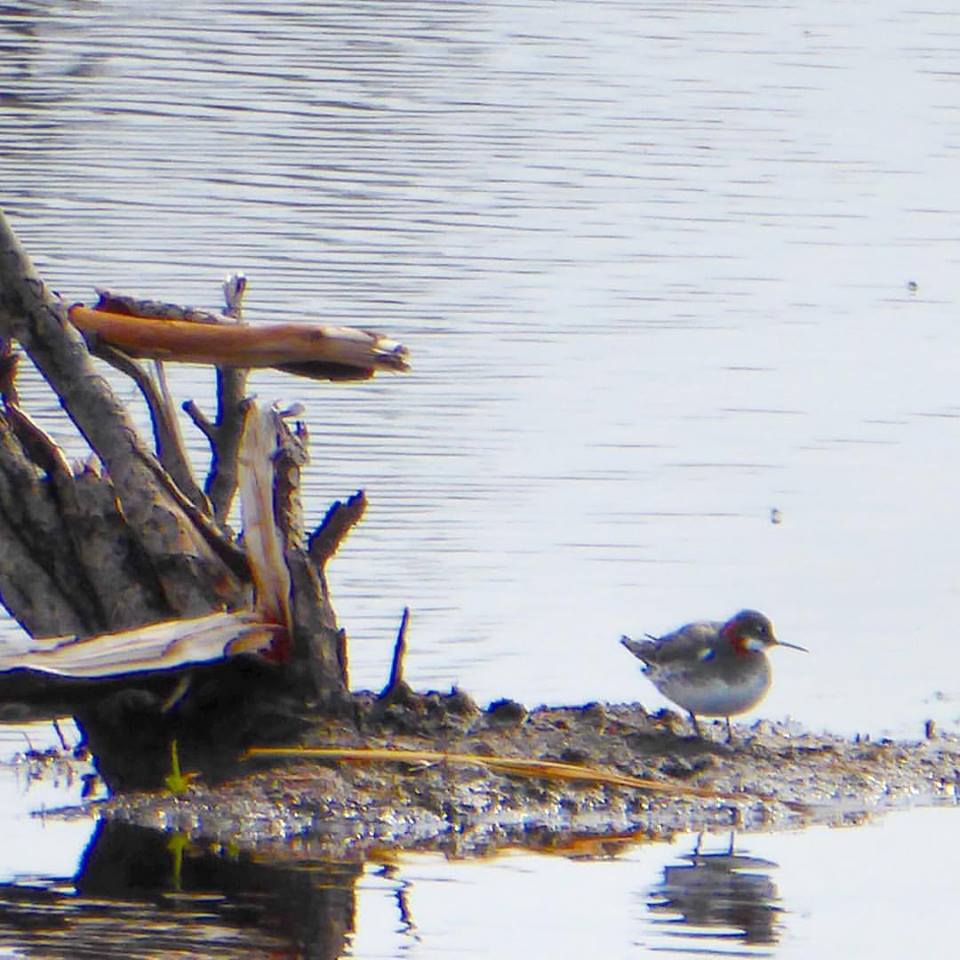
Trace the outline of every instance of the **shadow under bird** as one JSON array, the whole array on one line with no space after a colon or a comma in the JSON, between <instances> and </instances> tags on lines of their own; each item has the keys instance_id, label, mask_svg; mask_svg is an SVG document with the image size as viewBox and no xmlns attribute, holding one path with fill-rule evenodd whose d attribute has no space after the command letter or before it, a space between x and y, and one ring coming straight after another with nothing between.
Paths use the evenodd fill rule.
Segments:
<instances>
[{"instance_id":1,"label":"shadow under bird","mask_svg":"<svg viewBox=\"0 0 960 960\"><path fill-rule=\"evenodd\" d=\"M806 648L777 640L770 619L756 610L742 610L726 621L700 621L687 624L668 634L639 641L623 636L620 643L645 664L644 672L661 693L688 713L698 736L703 736L697 716L726 718L728 741L733 739L729 717L749 711L764 698L771 684L772 675L766 652L770 647L781 646L806 652Z\"/></svg>"}]
</instances>

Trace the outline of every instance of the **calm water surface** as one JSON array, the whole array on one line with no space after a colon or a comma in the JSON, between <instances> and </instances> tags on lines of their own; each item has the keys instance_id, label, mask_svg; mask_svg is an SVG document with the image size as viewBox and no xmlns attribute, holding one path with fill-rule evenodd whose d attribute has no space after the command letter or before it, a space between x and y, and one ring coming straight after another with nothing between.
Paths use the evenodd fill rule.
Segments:
<instances>
[{"instance_id":1,"label":"calm water surface","mask_svg":"<svg viewBox=\"0 0 960 960\"><path fill-rule=\"evenodd\" d=\"M516 852L485 860L459 861L417 854L366 863L311 861L285 865L183 842L162 834L114 825L18 819L0 877L0 956L86 957L217 957L286 956L319 958L446 957L632 957L664 952L682 956L775 957L803 960L812 956L897 958L909 955L953 956L956 886L948 875L960 852L956 808L893 813L881 821L848 829L817 828L785 834L681 836L669 844L626 838L562 847L551 855ZM0 784L12 776L0 768ZM43 774L32 780L43 791Z\"/></svg>"},{"instance_id":2,"label":"calm water surface","mask_svg":"<svg viewBox=\"0 0 960 960\"><path fill-rule=\"evenodd\" d=\"M397 0L257 5L217 2L46 2L0 9L0 200L47 280L69 299L89 298L94 283L215 307L221 275L242 268L251 280L247 314L254 322L306 317L375 327L410 345L415 372L356 386L332 386L261 373L251 380L262 400L302 400L314 447L304 498L315 522L333 499L365 487L372 507L330 569L336 604L350 635L354 685L382 685L401 607L414 609L408 676L418 686L461 684L482 701L506 694L530 703L635 700L661 705L615 640L623 632L663 631L696 616L722 617L747 604L771 613L782 637L813 652L778 655L776 687L759 712L850 733L917 735L927 717L956 730L960 716L960 653L951 636L958 583L956 306L960 296L956 175L960 144L960 12L944 2L719 2ZM565 881L513 859L501 866L447 867L452 884L423 883L421 918L460 886L496 894L494 876L536 874L549 889ZM848 916L794 899L786 929L805 929L823 955L844 956L842 934L866 916L866 897ZM748 838L751 854L781 863L776 884L793 889L823 872L780 852L775 838ZM876 832L829 834L830 844L861 843L950 821L949 814L905 816ZM619 863L588 868L621 881L625 917L644 914L649 889ZM56 405L37 384L27 391L28 408L78 456L83 450L58 420ZM203 369L169 370L177 394L209 405L212 380ZM613 954L636 953L637 927L619 924ZM898 898L890 916L916 916L917 902ZM205 446L184 425L200 467ZM788 935L765 949L791 956Z\"/></svg>"}]
</instances>

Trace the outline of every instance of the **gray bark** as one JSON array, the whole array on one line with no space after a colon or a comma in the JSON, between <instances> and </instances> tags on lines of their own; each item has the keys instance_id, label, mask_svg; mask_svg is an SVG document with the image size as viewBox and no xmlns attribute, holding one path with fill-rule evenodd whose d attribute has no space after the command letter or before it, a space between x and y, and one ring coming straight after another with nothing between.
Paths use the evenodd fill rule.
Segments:
<instances>
[{"instance_id":1,"label":"gray bark","mask_svg":"<svg viewBox=\"0 0 960 960\"><path fill-rule=\"evenodd\" d=\"M132 421L107 381L95 370L82 337L68 324L62 304L48 291L0 211L0 334L18 340L60 399L60 403L104 465L128 527L132 531L172 613L183 615L198 615L222 603L237 603L243 598L242 584L213 548L208 535L199 529L177 501L175 486L137 433Z\"/></svg>"}]
</instances>

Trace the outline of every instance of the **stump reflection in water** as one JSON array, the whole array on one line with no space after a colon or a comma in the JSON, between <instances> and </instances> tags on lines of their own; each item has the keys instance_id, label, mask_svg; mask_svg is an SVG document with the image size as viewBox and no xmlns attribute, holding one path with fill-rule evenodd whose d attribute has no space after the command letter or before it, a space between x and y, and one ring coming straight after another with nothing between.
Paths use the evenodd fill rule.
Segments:
<instances>
[{"instance_id":1,"label":"stump reflection in water","mask_svg":"<svg viewBox=\"0 0 960 960\"><path fill-rule=\"evenodd\" d=\"M252 955L286 955L331 960L342 955L355 923L355 885L363 865L339 863L282 866L259 863L246 856L228 856L179 842L178 837L127 825L101 822L84 856L78 875L71 882L48 886L0 884L0 949L21 947L28 936L31 954L53 957L209 956L214 942L216 957L248 957Z\"/></svg>"}]
</instances>

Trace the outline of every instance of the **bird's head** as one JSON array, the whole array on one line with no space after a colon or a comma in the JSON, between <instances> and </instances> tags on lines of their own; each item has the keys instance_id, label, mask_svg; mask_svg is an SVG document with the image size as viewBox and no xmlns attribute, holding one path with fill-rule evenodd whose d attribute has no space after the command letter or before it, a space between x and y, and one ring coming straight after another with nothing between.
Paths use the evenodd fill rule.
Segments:
<instances>
[{"instance_id":1,"label":"bird's head","mask_svg":"<svg viewBox=\"0 0 960 960\"><path fill-rule=\"evenodd\" d=\"M763 614L755 610L746 609L739 612L727 621L722 628L721 633L737 653L761 652L773 646L782 646L807 652L804 647L780 641L776 638L771 620Z\"/></svg>"}]
</instances>

